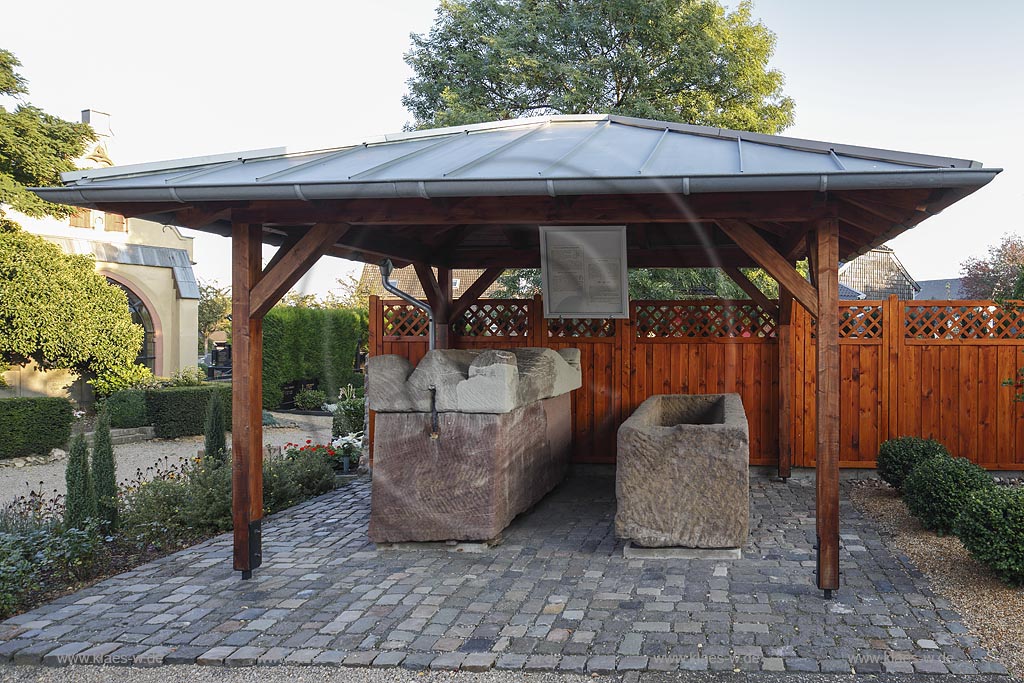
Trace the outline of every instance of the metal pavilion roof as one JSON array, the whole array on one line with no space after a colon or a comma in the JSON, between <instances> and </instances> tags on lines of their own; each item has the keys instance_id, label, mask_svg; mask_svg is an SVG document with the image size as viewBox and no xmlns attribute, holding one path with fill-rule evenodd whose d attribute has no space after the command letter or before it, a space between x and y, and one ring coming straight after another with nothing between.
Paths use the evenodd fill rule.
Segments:
<instances>
[{"instance_id":1,"label":"metal pavilion roof","mask_svg":"<svg viewBox=\"0 0 1024 683\"><path fill-rule=\"evenodd\" d=\"M893 188L960 188L961 196L989 182L1001 169L984 168L979 162L696 126L607 115L571 115L524 119L398 134L333 149L301 153L270 150L63 173L64 187L34 189L45 200L82 206L121 202L180 202L370 198L608 194L866 190Z\"/></svg>"}]
</instances>

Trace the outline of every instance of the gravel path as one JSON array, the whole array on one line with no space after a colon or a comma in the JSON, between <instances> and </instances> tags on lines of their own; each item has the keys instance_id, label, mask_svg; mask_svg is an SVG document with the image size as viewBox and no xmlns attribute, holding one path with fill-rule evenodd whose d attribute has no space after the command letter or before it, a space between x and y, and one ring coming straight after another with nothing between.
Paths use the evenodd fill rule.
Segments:
<instances>
[{"instance_id":1,"label":"gravel path","mask_svg":"<svg viewBox=\"0 0 1024 683\"><path fill-rule=\"evenodd\" d=\"M851 498L855 505L875 520L890 537L892 545L907 556L927 576L936 592L950 601L963 616L965 624L980 638L982 645L1005 665L1012 675L1024 679L1024 589L1008 587L971 557L958 538L954 536L939 536L923 528L919 521L911 515L896 491L881 481L859 483L851 489Z\"/></svg>"},{"instance_id":2,"label":"gravel path","mask_svg":"<svg viewBox=\"0 0 1024 683\"><path fill-rule=\"evenodd\" d=\"M185 458L194 456L203 443L203 436L164 440L156 439L137 443L114 446L119 481L135 478L137 471L152 467L163 458L164 466L180 463ZM0 467L0 508L18 496L27 494L30 490L45 491L50 494L63 494L65 490L65 475L66 459L45 464L20 467ZM316 443L325 443L331 436L331 417L279 414L274 416L281 422L295 425L287 427L264 428L264 443L274 446L281 446L289 442L303 442L310 438Z\"/></svg>"}]
</instances>

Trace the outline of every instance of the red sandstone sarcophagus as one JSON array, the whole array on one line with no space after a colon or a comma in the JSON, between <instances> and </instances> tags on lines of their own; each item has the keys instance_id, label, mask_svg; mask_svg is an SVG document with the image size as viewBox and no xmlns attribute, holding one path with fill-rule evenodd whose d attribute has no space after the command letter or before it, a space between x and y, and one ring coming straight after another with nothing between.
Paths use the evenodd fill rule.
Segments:
<instances>
[{"instance_id":1,"label":"red sandstone sarcophagus","mask_svg":"<svg viewBox=\"0 0 1024 683\"><path fill-rule=\"evenodd\" d=\"M367 391L370 410L375 411L374 455L369 536L376 543L420 541L479 541L495 539L516 515L531 507L559 483L566 473L571 447L571 391L581 386L578 349L517 348L506 350L441 350L429 352L415 369L403 356L379 356L369 359Z\"/></svg>"}]
</instances>

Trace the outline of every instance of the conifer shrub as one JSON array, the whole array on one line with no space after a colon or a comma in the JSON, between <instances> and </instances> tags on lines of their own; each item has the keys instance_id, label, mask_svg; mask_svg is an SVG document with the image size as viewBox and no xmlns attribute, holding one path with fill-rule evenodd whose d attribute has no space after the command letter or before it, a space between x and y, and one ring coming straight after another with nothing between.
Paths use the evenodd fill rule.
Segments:
<instances>
[{"instance_id":1,"label":"conifer shrub","mask_svg":"<svg viewBox=\"0 0 1024 683\"><path fill-rule=\"evenodd\" d=\"M89 521L96 519L98 515L96 493L89 461L88 447L84 435L79 433L72 442L66 469L65 528L86 529Z\"/></svg>"},{"instance_id":2,"label":"conifer shrub","mask_svg":"<svg viewBox=\"0 0 1024 683\"><path fill-rule=\"evenodd\" d=\"M94 431L91 468L96 497L98 517L108 534L113 532L117 529L118 505L118 497L116 470L116 462L111 437L109 416L105 410L101 410Z\"/></svg>"}]
</instances>

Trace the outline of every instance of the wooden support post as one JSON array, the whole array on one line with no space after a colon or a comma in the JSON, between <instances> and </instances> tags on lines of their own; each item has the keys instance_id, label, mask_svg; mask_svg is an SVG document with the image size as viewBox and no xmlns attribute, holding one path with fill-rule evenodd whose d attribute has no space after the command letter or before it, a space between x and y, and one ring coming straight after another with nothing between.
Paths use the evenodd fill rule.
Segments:
<instances>
[{"instance_id":1,"label":"wooden support post","mask_svg":"<svg viewBox=\"0 0 1024 683\"><path fill-rule=\"evenodd\" d=\"M425 294L426 300L433 313L434 321L434 349L450 349L450 321L452 306L452 283L451 268L439 268L436 276L431 266L425 263L414 263L414 269Z\"/></svg>"},{"instance_id":2,"label":"wooden support post","mask_svg":"<svg viewBox=\"0 0 1024 683\"><path fill-rule=\"evenodd\" d=\"M816 519L818 542L817 575L818 587L825 591L826 600L839 586L839 480L840 358L839 354L838 293L838 221L834 218L824 218L816 225L814 242L815 250L813 260L818 301L817 336L817 363L816 488Z\"/></svg>"},{"instance_id":3,"label":"wooden support post","mask_svg":"<svg viewBox=\"0 0 1024 683\"><path fill-rule=\"evenodd\" d=\"M252 291L262 276L261 254L262 228L259 224L234 223L232 227L232 470L233 567L247 580L262 561L261 527L263 504L262 485L262 317L253 314Z\"/></svg>"},{"instance_id":4,"label":"wooden support post","mask_svg":"<svg viewBox=\"0 0 1024 683\"><path fill-rule=\"evenodd\" d=\"M788 479L791 475L793 445L792 434L793 426L792 421L795 351L792 322L793 298L791 294L780 286L779 293L778 341L779 393L779 410L778 441L779 445L778 462L778 476L784 480Z\"/></svg>"},{"instance_id":5,"label":"wooden support post","mask_svg":"<svg viewBox=\"0 0 1024 683\"><path fill-rule=\"evenodd\" d=\"M437 273L437 280L440 295L438 304L435 308L435 349L451 349L450 317L453 301L452 272L450 268L439 267Z\"/></svg>"}]
</instances>

